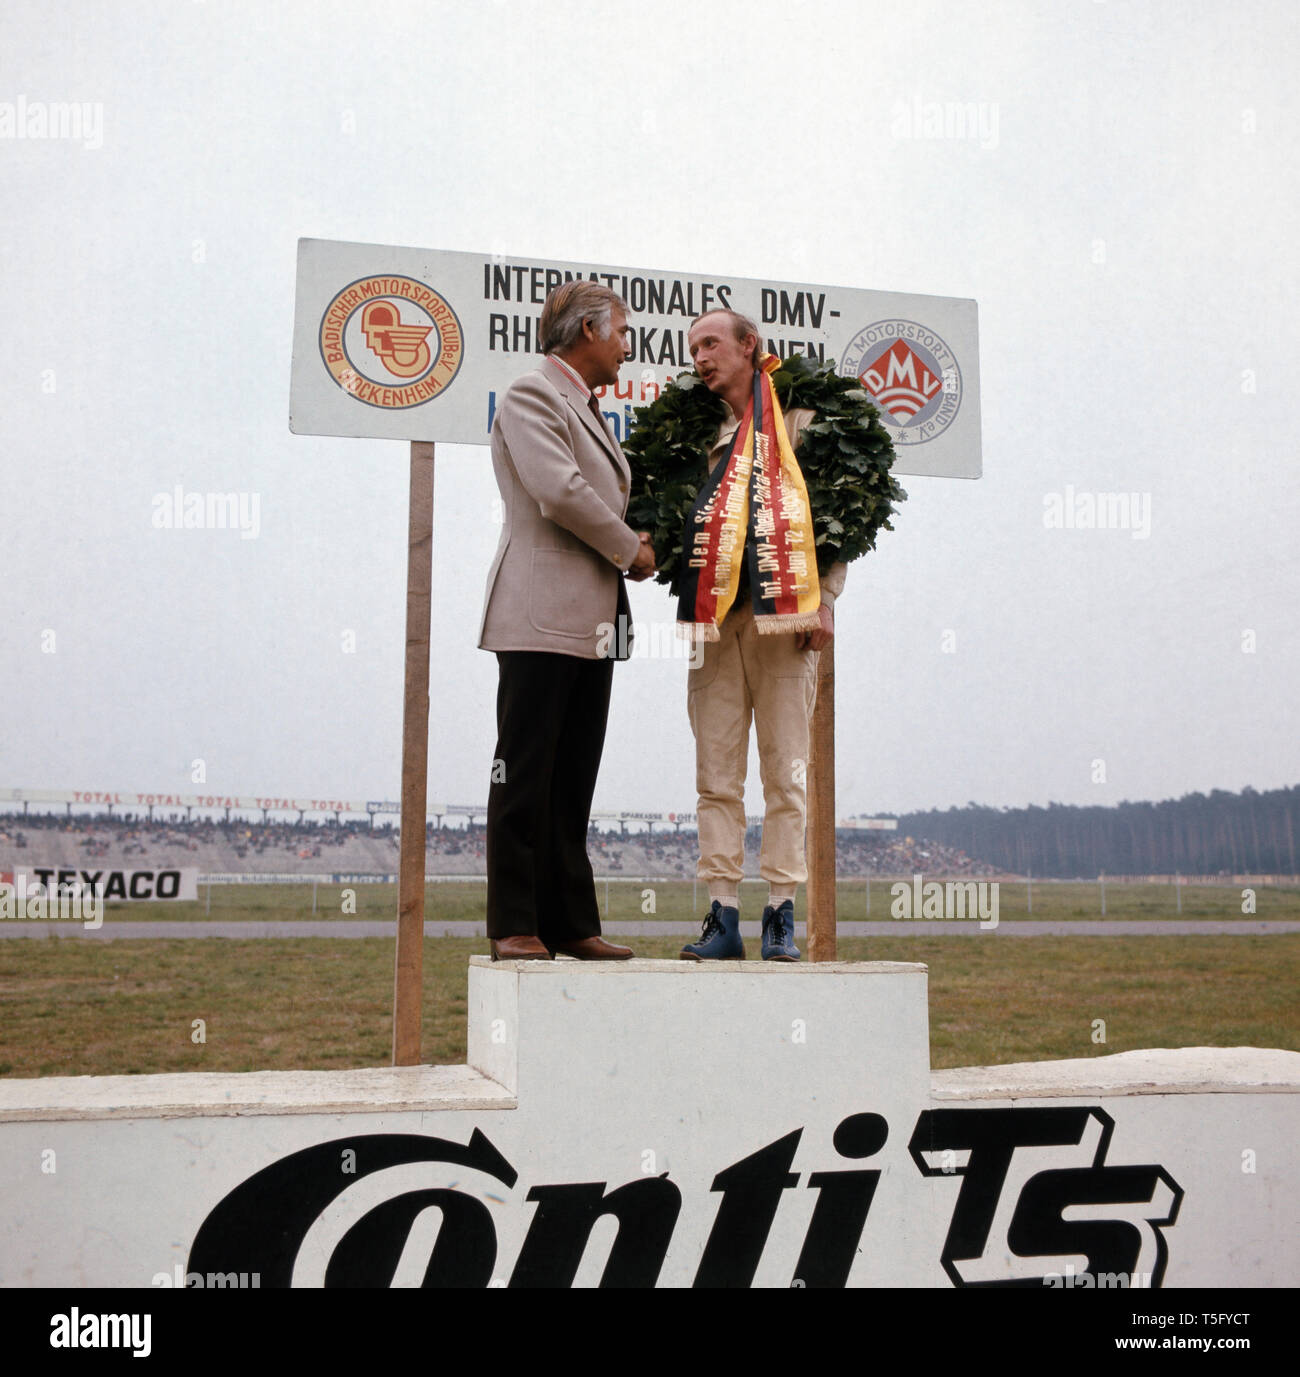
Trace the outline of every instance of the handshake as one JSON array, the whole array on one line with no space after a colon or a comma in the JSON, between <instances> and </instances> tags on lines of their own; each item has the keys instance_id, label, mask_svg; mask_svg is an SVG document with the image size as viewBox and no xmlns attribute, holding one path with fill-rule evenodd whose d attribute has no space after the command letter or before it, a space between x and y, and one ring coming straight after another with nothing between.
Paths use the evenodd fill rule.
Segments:
<instances>
[{"instance_id":1,"label":"handshake","mask_svg":"<svg viewBox=\"0 0 1300 1377\"><path fill-rule=\"evenodd\" d=\"M640 545L636 556L626 572L629 579L639 582L652 577L656 569L656 563L649 533L643 531L638 533Z\"/></svg>"}]
</instances>

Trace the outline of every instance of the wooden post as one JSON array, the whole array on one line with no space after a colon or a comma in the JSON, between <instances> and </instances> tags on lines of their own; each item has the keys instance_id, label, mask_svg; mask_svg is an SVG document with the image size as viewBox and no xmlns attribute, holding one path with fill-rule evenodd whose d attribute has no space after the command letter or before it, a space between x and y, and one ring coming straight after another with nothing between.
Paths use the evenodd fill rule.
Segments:
<instances>
[{"instance_id":1,"label":"wooden post","mask_svg":"<svg viewBox=\"0 0 1300 1377\"><path fill-rule=\"evenodd\" d=\"M399 905L394 978L393 1065L415 1065L420 1063L423 941L424 937L431 590L434 443L410 442L410 461L407 602L400 828Z\"/></svg>"},{"instance_id":2,"label":"wooden post","mask_svg":"<svg viewBox=\"0 0 1300 1377\"><path fill-rule=\"evenodd\" d=\"M816 703L811 724L806 849L808 875L807 886L807 943L809 959L817 963L836 960L836 852L835 829L834 648L834 640L821 651Z\"/></svg>"}]
</instances>

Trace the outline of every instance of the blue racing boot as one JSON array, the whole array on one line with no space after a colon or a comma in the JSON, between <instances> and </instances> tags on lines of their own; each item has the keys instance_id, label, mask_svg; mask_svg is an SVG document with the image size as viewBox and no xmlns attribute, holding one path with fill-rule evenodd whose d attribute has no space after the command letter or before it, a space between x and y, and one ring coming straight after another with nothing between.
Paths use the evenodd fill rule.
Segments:
<instances>
[{"instance_id":1,"label":"blue racing boot","mask_svg":"<svg viewBox=\"0 0 1300 1377\"><path fill-rule=\"evenodd\" d=\"M800 960L801 955L793 940L793 902L787 899L776 908L766 907L762 917L762 944L761 953L763 959L794 962Z\"/></svg>"},{"instance_id":2,"label":"blue racing boot","mask_svg":"<svg viewBox=\"0 0 1300 1377\"><path fill-rule=\"evenodd\" d=\"M718 901L714 900L709 911L705 916L700 940L686 946L680 952L681 959L694 960L744 960L744 948L739 929L739 912L735 907L723 907Z\"/></svg>"}]
</instances>

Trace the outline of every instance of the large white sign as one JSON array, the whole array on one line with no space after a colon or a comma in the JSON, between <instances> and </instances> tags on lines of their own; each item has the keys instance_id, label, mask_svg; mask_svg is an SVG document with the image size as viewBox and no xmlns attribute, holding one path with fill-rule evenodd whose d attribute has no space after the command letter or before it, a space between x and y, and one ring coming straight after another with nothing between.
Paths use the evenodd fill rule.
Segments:
<instances>
[{"instance_id":1,"label":"large white sign","mask_svg":"<svg viewBox=\"0 0 1300 1377\"><path fill-rule=\"evenodd\" d=\"M1300 1267L1300 1221L1290 1175L1300 1109L1300 1054L1253 1049L1185 1049L930 1074L925 967L908 964L504 962L470 959L467 1066L0 1080L0 1286L229 1287L1010 1287L1115 1290L1292 1285Z\"/></svg>"},{"instance_id":2,"label":"large white sign","mask_svg":"<svg viewBox=\"0 0 1300 1377\"><path fill-rule=\"evenodd\" d=\"M739 278L733 276L304 239L299 244L289 428L297 433L487 444L498 399L513 380L539 362L538 321L546 295L556 286L575 276L604 282L630 303L631 357L617 385L596 390L606 416L621 440L635 423L634 409L653 401L666 382L691 365L686 336L694 316L717 307L733 308L759 321L768 349L783 357L798 354L834 362L872 393L895 443L899 473L974 478L981 474L977 304L972 300Z\"/></svg>"}]
</instances>

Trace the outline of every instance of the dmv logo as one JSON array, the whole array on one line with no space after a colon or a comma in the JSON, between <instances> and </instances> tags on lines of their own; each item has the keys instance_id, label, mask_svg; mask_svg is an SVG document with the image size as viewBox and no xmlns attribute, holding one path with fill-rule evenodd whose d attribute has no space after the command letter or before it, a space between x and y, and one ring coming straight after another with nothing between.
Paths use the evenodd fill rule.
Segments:
<instances>
[{"instance_id":1,"label":"dmv logo","mask_svg":"<svg viewBox=\"0 0 1300 1377\"><path fill-rule=\"evenodd\" d=\"M936 330L921 323L902 319L885 319L862 327L845 348L840 372L857 378L880 409L880 418L895 444L920 444L939 437L953 423L960 409L963 395L962 369L952 348Z\"/></svg>"},{"instance_id":2,"label":"dmv logo","mask_svg":"<svg viewBox=\"0 0 1300 1377\"><path fill-rule=\"evenodd\" d=\"M942 388L942 378L934 373L920 356L901 339L897 339L874 358L863 371L861 379L881 406L901 423L905 423L926 407Z\"/></svg>"}]
</instances>

